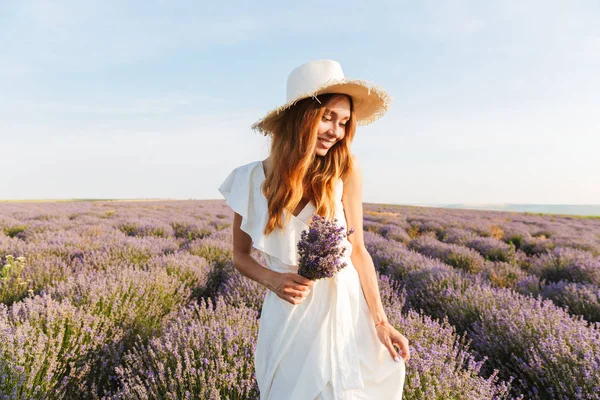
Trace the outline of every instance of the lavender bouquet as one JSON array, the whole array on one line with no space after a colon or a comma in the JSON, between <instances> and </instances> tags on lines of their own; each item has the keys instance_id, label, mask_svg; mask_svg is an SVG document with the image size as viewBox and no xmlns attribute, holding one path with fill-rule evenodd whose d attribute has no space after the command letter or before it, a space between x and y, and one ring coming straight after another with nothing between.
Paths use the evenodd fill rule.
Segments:
<instances>
[{"instance_id":1,"label":"lavender bouquet","mask_svg":"<svg viewBox=\"0 0 600 400\"><path fill-rule=\"evenodd\" d=\"M338 226L337 219L329 221L315 213L312 218L312 223L309 228L302 231L300 240L297 245L299 257L299 263L298 274L312 280L333 277L336 273L347 265L342 259L346 249L342 244L342 238L350 236L354 231L353 227L345 234L343 226Z\"/></svg>"}]
</instances>

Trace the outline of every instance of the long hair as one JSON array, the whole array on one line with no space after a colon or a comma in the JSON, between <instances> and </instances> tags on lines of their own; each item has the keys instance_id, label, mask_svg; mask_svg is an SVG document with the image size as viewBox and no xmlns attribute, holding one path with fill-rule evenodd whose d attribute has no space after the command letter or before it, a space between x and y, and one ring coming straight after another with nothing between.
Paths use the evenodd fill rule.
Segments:
<instances>
[{"instance_id":1,"label":"long hair","mask_svg":"<svg viewBox=\"0 0 600 400\"><path fill-rule=\"evenodd\" d=\"M284 112L267 122L265 126L272 134L272 139L270 155L271 161L271 168L261 188L268 202L268 220L263 233L268 234L277 227L281 228L292 218L292 214L304 196L311 199L316 207L315 213L330 220L334 218L335 207L334 190L338 178L344 178L353 168L350 146L354 138L356 127L352 98L346 94L333 94L317 95L318 101L311 97L299 101ZM337 96L346 96L350 101L350 117L345 126L345 136L328 149L326 156L315 155L319 123L325 112L328 103ZM283 210L287 210L287 219L283 220Z\"/></svg>"}]
</instances>

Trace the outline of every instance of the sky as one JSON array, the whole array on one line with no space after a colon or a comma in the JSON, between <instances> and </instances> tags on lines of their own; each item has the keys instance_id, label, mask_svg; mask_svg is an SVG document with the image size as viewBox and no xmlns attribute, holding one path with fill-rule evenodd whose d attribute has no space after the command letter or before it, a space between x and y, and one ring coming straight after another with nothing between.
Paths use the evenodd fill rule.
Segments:
<instances>
[{"instance_id":1,"label":"sky","mask_svg":"<svg viewBox=\"0 0 600 400\"><path fill-rule=\"evenodd\" d=\"M292 68L311 60L330 59L340 62L346 77L366 80L384 88L393 99L387 114L373 124L358 128L352 150L360 160L363 178L363 202L398 204L600 204L600 2L594 1L523 0L519 1L304 1L300 2L242 1L214 2L184 1L50 1L2 0L0 10L0 199L137 198L222 199L217 188L233 168L269 156L269 140L249 127L269 110L284 103L287 77Z\"/></svg>"}]
</instances>

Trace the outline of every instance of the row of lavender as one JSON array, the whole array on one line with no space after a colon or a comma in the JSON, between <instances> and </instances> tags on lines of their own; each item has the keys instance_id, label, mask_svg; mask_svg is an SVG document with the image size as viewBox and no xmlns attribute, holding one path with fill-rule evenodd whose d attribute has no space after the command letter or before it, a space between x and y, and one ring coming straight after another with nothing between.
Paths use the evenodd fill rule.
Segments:
<instances>
[{"instance_id":1,"label":"row of lavender","mask_svg":"<svg viewBox=\"0 0 600 400\"><path fill-rule=\"evenodd\" d=\"M232 215L221 213L223 206L211 208L196 204L168 204L120 205L105 211L94 203L36 209L3 210L0 253L6 263L14 253L10 275L2 292L6 307L2 307L2 378L0 389L7 398L258 398L251 356L255 345L258 314L265 290L239 275L231 265L231 232L227 228ZM413 357L406 398L483 398L504 397L508 387L494 376L485 379L478 374L483 364L468 353L468 347L448 323L439 323L413 312L403 316L400 312L402 302L382 281L390 318L410 336L417 339L418 356ZM430 358L431 354L439 354L442 358Z\"/></svg>"},{"instance_id":2,"label":"row of lavender","mask_svg":"<svg viewBox=\"0 0 600 400\"><path fill-rule=\"evenodd\" d=\"M0 256L4 264L10 264L0 293L6 306L0 309L0 392L8 398L246 398L258 397L250 354L254 351L258 314L265 289L240 276L230 264L230 212L219 202L176 202L170 203L92 203L1 206L0 213ZM513 368L514 361L498 361L498 349L487 347L499 338L470 333L486 310L473 304L475 293L461 294L453 304L427 304L426 297L433 297L427 282L440 281L429 271L431 257L416 261L409 275L406 258L417 254L397 242L383 241L378 235L366 235L381 271L402 280L403 292L384 276L380 282L389 317L410 340L413 350L404 398L503 398L512 384L512 394L527 393L533 370ZM593 398L593 371L589 381L583 379L589 365L574 369L575 382L547 382L544 387L560 398L574 393L580 398ZM588 359L597 362L597 340L589 337L595 328L581 326L580 344L589 339ZM463 274L441 263L454 281L464 285L476 275ZM516 348L535 339L523 330L512 333L518 338ZM447 316L449 320L438 322L410 308L424 308L431 317ZM577 321L549 303L562 318L555 321ZM473 338L474 351L464 334L458 334L448 321ZM499 290L480 277L481 290ZM505 302L521 298L511 291ZM26 259L8 259L9 253ZM394 226L387 221L378 221L381 225ZM494 374L497 367L504 382ZM416 279L420 267L422 280ZM551 330L551 325L537 330Z\"/></svg>"},{"instance_id":3,"label":"row of lavender","mask_svg":"<svg viewBox=\"0 0 600 400\"><path fill-rule=\"evenodd\" d=\"M462 219L446 210L426 210L427 217L407 213L403 217L389 208L367 211L366 233L368 248L380 272L391 276L400 281L406 294L408 307L422 310L433 317L446 318L461 332L467 333L475 353L490 357L488 371L497 367L501 377L517 376L513 389L532 398L600 398L600 324L583 320L581 314L597 322L600 297L598 286L600 271L600 225L596 219L566 218L559 223L555 217L544 219L503 213L472 213L471 217ZM572 306L570 315L556 304ZM537 240L544 240L544 246L529 246ZM504 225L498 225L499 218L504 218ZM385 238L370 232L380 232ZM544 296L555 301L543 300Z\"/></svg>"},{"instance_id":4,"label":"row of lavender","mask_svg":"<svg viewBox=\"0 0 600 400\"><path fill-rule=\"evenodd\" d=\"M411 249L467 272L485 277L492 286L510 288L522 294L551 300L556 304L566 308L574 315L581 315L590 322L600 322L600 224L598 220L572 217L561 222L551 222L549 217L544 220L537 217L523 217L517 214L476 212L470 219L462 219L445 210L434 210L440 215L429 215L427 221L423 221L423 217L409 214L404 216L373 210L366 215L365 229L401 243Z\"/></svg>"}]
</instances>

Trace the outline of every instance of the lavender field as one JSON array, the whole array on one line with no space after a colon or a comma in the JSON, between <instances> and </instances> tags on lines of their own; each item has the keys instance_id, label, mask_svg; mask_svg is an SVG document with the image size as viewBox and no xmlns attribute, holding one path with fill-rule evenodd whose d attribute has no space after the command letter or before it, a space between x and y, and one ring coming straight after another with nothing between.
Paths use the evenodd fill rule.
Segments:
<instances>
[{"instance_id":1,"label":"lavender field","mask_svg":"<svg viewBox=\"0 0 600 400\"><path fill-rule=\"evenodd\" d=\"M97 201L50 203L0 203L0 399L258 399L252 356L255 348L261 304L266 290L238 273L231 263L231 209L222 201L178 201L126 202ZM365 204L364 224L365 240L379 275L381 293L390 322L411 341L411 358L408 365L403 399L600 399L600 219L483 211Z\"/></svg>"}]
</instances>

